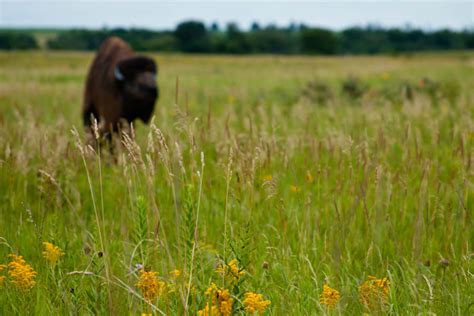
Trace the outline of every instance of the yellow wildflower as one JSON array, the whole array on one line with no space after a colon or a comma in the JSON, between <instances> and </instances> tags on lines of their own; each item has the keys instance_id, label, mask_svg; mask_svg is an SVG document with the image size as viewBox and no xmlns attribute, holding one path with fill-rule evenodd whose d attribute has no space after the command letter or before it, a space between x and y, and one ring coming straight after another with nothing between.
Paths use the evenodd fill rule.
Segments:
<instances>
[{"instance_id":1,"label":"yellow wildflower","mask_svg":"<svg viewBox=\"0 0 474 316\"><path fill-rule=\"evenodd\" d=\"M152 314L150 313L142 313L141 316L152 316Z\"/></svg>"},{"instance_id":2,"label":"yellow wildflower","mask_svg":"<svg viewBox=\"0 0 474 316\"><path fill-rule=\"evenodd\" d=\"M373 276L369 276L369 279L362 284L359 288L359 298L361 303L368 308L373 308L387 303L390 289L390 281L386 278L378 279Z\"/></svg>"},{"instance_id":3,"label":"yellow wildflower","mask_svg":"<svg viewBox=\"0 0 474 316\"><path fill-rule=\"evenodd\" d=\"M238 281L244 274L245 276L245 270L238 267L237 263L237 259L232 259L227 265L219 264L215 271L219 274L220 274L228 278L231 283Z\"/></svg>"},{"instance_id":4,"label":"yellow wildflower","mask_svg":"<svg viewBox=\"0 0 474 316\"><path fill-rule=\"evenodd\" d=\"M228 267L230 268L230 271L234 277L239 278L245 274L245 271L237 266L237 261L235 258L228 263Z\"/></svg>"},{"instance_id":5,"label":"yellow wildflower","mask_svg":"<svg viewBox=\"0 0 474 316\"><path fill-rule=\"evenodd\" d=\"M210 287L206 290L205 294L206 296L210 296L212 297L218 290L218 289L215 283L212 282Z\"/></svg>"},{"instance_id":6,"label":"yellow wildflower","mask_svg":"<svg viewBox=\"0 0 474 316\"><path fill-rule=\"evenodd\" d=\"M151 302L157 297L162 294L163 290L165 289L166 285L163 281L160 281L157 277L157 272L151 271L148 272L143 269L140 270L140 275L138 283L137 282L135 286L141 290L143 296L146 300Z\"/></svg>"},{"instance_id":7,"label":"yellow wildflower","mask_svg":"<svg viewBox=\"0 0 474 316\"><path fill-rule=\"evenodd\" d=\"M57 262L64 254L62 250L58 247L48 242L43 242L44 247L44 251L42 252L43 256L50 264L54 266Z\"/></svg>"},{"instance_id":8,"label":"yellow wildflower","mask_svg":"<svg viewBox=\"0 0 474 316\"><path fill-rule=\"evenodd\" d=\"M340 299L340 295L339 291L336 290L331 288L327 285L325 284L323 287L323 291L320 296L320 304L325 305L326 305L331 308L334 308L336 304L339 300Z\"/></svg>"},{"instance_id":9,"label":"yellow wildflower","mask_svg":"<svg viewBox=\"0 0 474 316\"><path fill-rule=\"evenodd\" d=\"M0 276L0 285L2 285L6 277L4 276ZM0 264L0 272L6 268L7 266L2 264L1 266Z\"/></svg>"},{"instance_id":10,"label":"yellow wildflower","mask_svg":"<svg viewBox=\"0 0 474 316\"><path fill-rule=\"evenodd\" d=\"M220 303L219 306L219 310L221 314L221 315L225 316L233 314L232 313L232 311L233 299L231 298L228 290L224 290L224 291L221 295Z\"/></svg>"},{"instance_id":11,"label":"yellow wildflower","mask_svg":"<svg viewBox=\"0 0 474 316\"><path fill-rule=\"evenodd\" d=\"M291 185L290 187L290 191L293 193L297 193L301 191L301 187L300 189L299 187L295 185Z\"/></svg>"},{"instance_id":12,"label":"yellow wildflower","mask_svg":"<svg viewBox=\"0 0 474 316\"><path fill-rule=\"evenodd\" d=\"M306 172L306 181L311 184L312 183L314 182L314 178L310 171L308 169Z\"/></svg>"},{"instance_id":13,"label":"yellow wildflower","mask_svg":"<svg viewBox=\"0 0 474 316\"><path fill-rule=\"evenodd\" d=\"M267 306L271 304L271 301L267 300L263 300L263 298L262 294L258 294L253 292L248 292L244 294L245 298L243 302L243 303L245 307L245 312L253 314L257 311L260 315L264 312L267 307Z\"/></svg>"},{"instance_id":14,"label":"yellow wildflower","mask_svg":"<svg viewBox=\"0 0 474 316\"><path fill-rule=\"evenodd\" d=\"M9 269L8 273L11 279L11 282L19 289L23 291L30 290L36 283L34 279L37 273L34 270L30 265L26 263L22 256L18 256L14 254L9 255L12 261L8 265Z\"/></svg>"},{"instance_id":15,"label":"yellow wildflower","mask_svg":"<svg viewBox=\"0 0 474 316\"><path fill-rule=\"evenodd\" d=\"M173 279L177 279L182 273L182 271L178 269L175 269L171 271L170 274Z\"/></svg>"},{"instance_id":16,"label":"yellow wildflower","mask_svg":"<svg viewBox=\"0 0 474 316\"><path fill-rule=\"evenodd\" d=\"M203 316L211 315L222 316L227 316L232 314L233 299L227 289L219 289L213 282L204 295L210 296L212 300L212 305L207 304L202 310L198 311L198 315Z\"/></svg>"},{"instance_id":17,"label":"yellow wildflower","mask_svg":"<svg viewBox=\"0 0 474 316\"><path fill-rule=\"evenodd\" d=\"M263 176L263 181L266 182L271 182L273 180L273 176L270 174L268 175Z\"/></svg>"},{"instance_id":18,"label":"yellow wildflower","mask_svg":"<svg viewBox=\"0 0 474 316\"><path fill-rule=\"evenodd\" d=\"M214 315L212 316L217 316L220 314L216 306L210 306L209 304L205 304L207 305L202 309L198 311L198 316L209 316Z\"/></svg>"}]
</instances>

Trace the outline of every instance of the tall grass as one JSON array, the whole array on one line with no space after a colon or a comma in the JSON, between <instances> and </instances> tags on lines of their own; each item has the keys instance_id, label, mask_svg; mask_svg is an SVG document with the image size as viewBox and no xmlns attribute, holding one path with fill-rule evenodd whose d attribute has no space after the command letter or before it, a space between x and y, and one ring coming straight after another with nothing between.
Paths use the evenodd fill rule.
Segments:
<instances>
[{"instance_id":1,"label":"tall grass","mask_svg":"<svg viewBox=\"0 0 474 316\"><path fill-rule=\"evenodd\" d=\"M92 55L75 53L1 53L0 66L0 263L9 264L8 253L21 254L37 273L35 286L28 291L17 290L6 269L0 271L6 278L0 286L0 314L195 314L214 301L204 294L212 284L230 291L234 314L245 314L245 292L257 292L271 302L264 313L279 315L336 314L413 314L468 315L474 312L473 260L474 156L473 55L469 53L399 57L315 58L291 57L230 57L156 56L160 66L160 86L163 93L150 126L139 125L122 134L113 156L84 144L79 115L83 79ZM359 298L359 287L372 275L390 282L389 298L378 306L366 307ZM153 300L147 300L137 285L142 271L155 271L166 286ZM44 241L52 242L65 252L56 266L52 267L42 255ZM319 303L324 284L338 290L341 297L333 309ZM243 274L237 277L216 271L231 271L234 266Z\"/></svg>"}]
</instances>

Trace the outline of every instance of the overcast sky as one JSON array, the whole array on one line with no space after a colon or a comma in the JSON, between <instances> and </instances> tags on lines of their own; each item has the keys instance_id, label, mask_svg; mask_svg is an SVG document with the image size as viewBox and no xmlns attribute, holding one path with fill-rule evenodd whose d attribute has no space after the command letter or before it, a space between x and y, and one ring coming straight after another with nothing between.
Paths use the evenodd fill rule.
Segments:
<instances>
[{"instance_id":1,"label":"overcast sky","mask_svg":"<svg viewBox=\"0 0 474 316\"><path fill-rule=\"evenodd\" d=\"M103 0L94 1L82 0L27 0L0 0L0 27L85 27L89 28L112 27L142 27L154 29L172 29L181 21L191 19L201 20L207 24L217 22L222 26L229 22L236 22L243 28L248 28L254 20L263 25L272 23L281 26L291 23L303 23L313 26L321 26L338 30L349 26L374 24L386 27L419 27L429 30L444 28L461 29L474 27L474 0L466 1L451 0L437 1L419 1L396 0L360 1L356 0L334 1L231 1L226 0L204 1L189 0L183 1Z\"/></svg>"}]
</instances>

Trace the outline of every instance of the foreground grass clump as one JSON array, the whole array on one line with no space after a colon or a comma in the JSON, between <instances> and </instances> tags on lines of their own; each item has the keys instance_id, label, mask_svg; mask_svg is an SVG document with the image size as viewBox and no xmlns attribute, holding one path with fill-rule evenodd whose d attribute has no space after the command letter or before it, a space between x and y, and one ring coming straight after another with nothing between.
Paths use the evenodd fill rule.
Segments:
<instances>
[{"instance_id":1,"label":"foreground grass clump","mask_svg":"<svg viewBox=\"0 0 474 316\"><path fill-rule=\"evenodd\" d=\"M161 97L151 126L138 125L111 157L105 149L99 156L100 139L95 149L85 145L80 123L80 106L84 77L92 55L75 53L1 53L0 58L0 284L0 315L23 314L201 315L260 314L289 315L324 314L411 314L468 315L474 312L473 242L474 178L474 55L469 53L392 57L351 58L159 56Z\"/></svg>"}]
</instances>

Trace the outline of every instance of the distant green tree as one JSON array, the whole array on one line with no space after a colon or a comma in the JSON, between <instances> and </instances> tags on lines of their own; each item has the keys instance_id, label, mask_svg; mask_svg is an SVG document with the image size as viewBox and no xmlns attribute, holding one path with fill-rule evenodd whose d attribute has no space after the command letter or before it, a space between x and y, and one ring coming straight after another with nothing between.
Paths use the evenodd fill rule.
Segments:
<instances>
[{"instance_id":1,"label":"distant green tree","mask_svg":"<svg viewBox=\"0 0 474 316\"><path fill-rule=\"evenodd\" d=\"M196 21L186 21L178 25L174 33L178 43L178 47L184 52L192 52L197 53L208 52L210 49L210 44L208 35L204 24L200 22Z\"/></svg>"},{"instance_id":2,"label":"distant green tree","mask_svg":"<svg viewBox=\"0 0 474 316\"><path fill-rule=\"evenodd\" d=\"M0 49L7 50L17 50L34 49L39 48L35 38L31 35L26 33L20 32L6 31L2 31L4 32L0 32Z\"/></svg>"},{"instance_id":3,"label":"distant green tree","mask_svg":"<svg viewBox=\"0 0 474 316\"><path fill-rule=\"evenodd\" d=\"M465 48L465 44L463 39L460 34L447 29L443 29L445 30L440 30L433 33L431 35L433 47L435 49L443 50L456 49L461 49Z\"/></svg>"},{"instance_id":4,"label":"distant green tree","mask_svg":"<svg viewBox=\"0 0 474 316\"><path fill-rule=\"evenodd\" d=\"M372 27L365 29L356 27L344 30L340 35L340 52L346 54L366 54L387 53L392 51L388 37L385 31Z\"/></svg>"},{"instance_id":5,"label":"distant green tree","mask_svg":"<svg viewBox=\"0 0 474 316\"><path fill-rule=\"evenodd\" d=\"M228 23L226 30L226 35L225 40L221 42L218 48L219 52L234 54L243 54L251 52L251 46L247 37L246 33L242 32L239 28L237 24L233 23Z\"/></svg>"},{"instance_id":6,"label":"distant green tree","mask_svg":"<svg viewBox=\"0 0 474 316\"><path fill-rule=\"evenodd\" d=\"M251 26L251 30L252 32L259 31L261 28L259 24L257 23L259 22L253 22Z\"/></svg>"},{"instance_id":7,"label":"distant green tree","mask_svg":"<svg viewBox=\"0 0 474 316\"><path fill-rule=\"evenodd\" d=\"M292 41L292 37L289 31L277 28L273 26L264 29L260 29L252 32L248 35L250 44L252 48L252 53L261 53L284 54L291 53L295 52L296 44Z\"/></svg>"},{"instance_id":8,"label":"distant green tree","mask_svg":"<svg viewBox=\"0 0 474 316\"><path fill-rule=\"evenodd\" d=\"M465 47L468 49L474 49L474 32L463 31L463 36L465 40Z\"/></svg>"},{"instance_id":9,"label":"distant green tree","mask_svg":"<svg viewBox=\"0 0 474 316\"><path fill-rule=\"evenodd\" d=\"M217 22L213 22L211 25L211 32L219 32L220 30L219 26Z\"/></svg>"},{"instance_id":10,"label":"distant green tree","mask_svg":"<svg viewBox=\"0 0 474 316\"><path fill-rule=\"evenodd\" d=\"M300 34L301 50L303 53L316 54L322 54L331 55L336 53L338 48L338 41L336 35L332 32L328 30L320 28L312 28L310 29L302 29Z\"/></svg>"},{"instance_id":11,"label":"distant green tree","mask_svg":"<svg viewBox=\"0 0 474 316\"><path fill-rule=\"evenodd\" d=\"M56 38L49 40L47 44L48 48L62 50L96 50L105 39L110 35L105 31L99 31L83 30L79 29L77 30L73 30L59 34Z\"/></svg>"},{"instance_id":12,"label":"distant green tree","mask_svg":"<svg viewBox=\"0 0 474 316\"><path fill-rule=\"evenodd\" d=\"M171 34L164 34L149 40L145 41L143 41L142 46L141 45L143 51L165 51L167 52L178 51L178 43L176 38Z\"/></svg>"}]
</instances>

